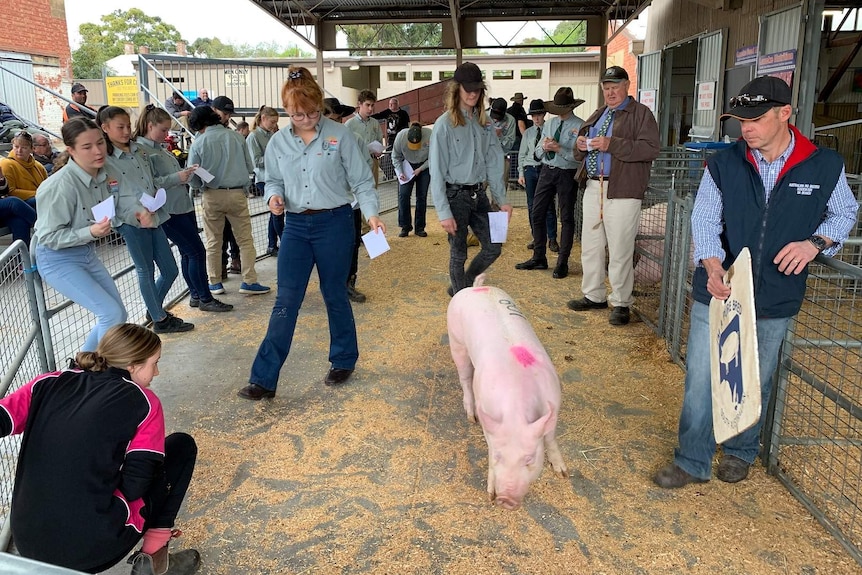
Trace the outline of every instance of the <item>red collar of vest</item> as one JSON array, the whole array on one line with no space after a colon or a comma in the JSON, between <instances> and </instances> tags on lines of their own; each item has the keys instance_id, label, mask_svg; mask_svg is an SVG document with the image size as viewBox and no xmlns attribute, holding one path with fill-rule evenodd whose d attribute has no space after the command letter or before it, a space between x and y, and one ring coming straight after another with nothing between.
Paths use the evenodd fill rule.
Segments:
<instances>
[{"instance_id":1,"label":"red collar of vest","mask_svg":"<svg viewBox=\"0 0 862 575\"><path fill-rule=\"evenodd\" d=\"M793 125L789 125L789 129L792 133L795 141L794 148L778 176L778 181L790 169L797 165L812 155L818 148ZM759 173L759 169L756 160L751 149L746 146L746 156L748 160Z\"/></svg>"}]
</instances>

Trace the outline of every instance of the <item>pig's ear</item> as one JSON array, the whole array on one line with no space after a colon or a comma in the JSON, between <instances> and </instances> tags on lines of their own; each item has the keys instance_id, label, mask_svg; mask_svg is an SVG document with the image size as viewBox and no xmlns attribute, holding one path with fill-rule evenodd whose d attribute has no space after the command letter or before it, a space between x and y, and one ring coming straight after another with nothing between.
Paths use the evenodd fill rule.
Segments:
<instances>
[{"instance_id":1,"label":"pig's ear","mask_svg":"<svg viewBox=\"0 0 862 575\"><path fill-rule=\"evenodd\" d=\"M549 400L547 403L548 411L540 418L531 424L531 429L537 437L543 437L555 428L557 421L557 414L552 403Z\"/></svg>"}]
</instances>

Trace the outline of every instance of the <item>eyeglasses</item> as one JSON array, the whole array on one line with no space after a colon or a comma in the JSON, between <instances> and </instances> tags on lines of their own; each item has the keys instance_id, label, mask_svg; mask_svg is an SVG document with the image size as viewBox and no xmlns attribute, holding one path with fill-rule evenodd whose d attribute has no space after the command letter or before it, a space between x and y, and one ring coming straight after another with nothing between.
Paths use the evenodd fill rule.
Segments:
<instances>
[{"instance_id":1,"label":"eyeglasses","mask_svg":"<svg viewBox=\"0 0 862 575\"><path fill-rule=\"evenodd\" d=\"M774 100L761 95L757 95L741 94L741 95L732 97L730 100L730 105L732 108L737 107L754 107L766 103L773 103L779 105L786 105L785 103Z\"/></svg>"},{"instance_id":2,"label":"eyeglasses","mask_svg":"<svg viewBox=\"0 0 862 575\"><path fill-rule=\"evenodd\" d=\"M307 118L312 120L317 119L320 115L320 110L315 111L306 113L300 112L292 114L287 114L292 120L301 121Z\"/></svg>"}]
</instances>

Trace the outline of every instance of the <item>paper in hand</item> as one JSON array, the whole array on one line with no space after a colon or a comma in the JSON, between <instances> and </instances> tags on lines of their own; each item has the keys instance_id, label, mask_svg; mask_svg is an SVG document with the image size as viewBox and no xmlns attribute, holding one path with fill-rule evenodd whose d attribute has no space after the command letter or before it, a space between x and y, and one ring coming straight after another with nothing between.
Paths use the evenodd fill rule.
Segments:
<instances>
[{"instance_id":1,"label":"paper in hand","mask_svg":"<svg viewBox=\"0 0 862 575\"><path fill-rule=\"evenodd\" d=\"M379 154L383 152L385 148L381 142L375 140L371 142L367 145L369 151L373 154Z\"/></svg>"},{"instance_id":2,"label":"paper in hand","mask_svg":"<svg viewBox=\"0 0 862 575\"><path fill-rule=\"evenodd\" d=\"M391 249L390 247L384 233L381 231L372 230L361 237L370 258L373 259Z\"/></svg>"},{"instance_id":3,"label":"paper in hand","mask_svg":"<svg viewBox=\"0 0 862 575\"><path fill-rule=\"evenodd\" d=\"M155 197L145 193L143 193L140 199L142 205L151 212L155 212L166 203L166 192L164 188L159 188L156 193Z\"/></svg>"},{"instance_id":4,"label":"paper in hand","mask_svg":"<svg viewBox=\"0 0 862 575\"><path fill-rule=\"evenodd\" d=\"M492 243L505 243L507 238L508 226L508 213L503 211L496 212L488 212L490 231L490 238Z\"/></svg>"},{"instance_id":5,"label":"paper in hand","mask_svg":"<svg viewBox=\"0 0 862 575\"><path fill-rule=\"evenodd\" d=\"M106 216L108 219L112 219L116 216L115 207L115 201L113 196L109 196L108 198L92 207L92 212L96 223L101 222Z\"/></svg>"},{"instance_id":6,"label":"paper in hand","mask_svg":"<svg viewBox=\"0 0 862 575\"><path fill-rule=\"evenodd\" d=\"M214 178L214 176L204 168L200 166L193 171L205 184L211 182Z\"/></svg>"},{"instance_id":7,"label":"paper in hand","mask_svg":"<svg viewBox=\"0 0 862 575\"><path fill-rule=\"evenodd\" d=\"M403 160L401 168L402 168L402 173L406 179L398 180L402 183L410 182L414 176L414 171L411 164L407 160Z\"/></svg>"}]
</instances>

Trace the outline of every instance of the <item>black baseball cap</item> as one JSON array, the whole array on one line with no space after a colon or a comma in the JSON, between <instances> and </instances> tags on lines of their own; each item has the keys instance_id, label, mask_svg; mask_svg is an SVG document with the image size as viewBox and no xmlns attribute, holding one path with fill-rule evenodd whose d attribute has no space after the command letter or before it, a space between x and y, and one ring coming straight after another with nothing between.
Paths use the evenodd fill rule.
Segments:
<instances>
[{"instance_id":1,"label":"black baseball cap","mask_svg":"<svg viewBox=\"0 0 862 575\"><path fill-rule=\"evenodd\" d=\"M611 66L602 74L600 82L612 82L617 83L629 80L629 76L626 70L619 66Z\"/></svg>"},{"instance_id":2,"label":"black baseball cap","mask_svg":"<svg viewBox=\"0 0 862 575\"><path fill-rule=\"evenodd\" d=\"M721 121L731 117L740 120L751 120L759 118L773 108L791 104L792 97L791 89L786 82L779 78L771 76L763 76L755 79L743 86L738 95L730 99L731 110L720 117Z\"/></svg>"},{"instance_id":3,"label":"black baseball cap","mask_svg":"<svg viewBox=\"0 0 862 575\"><path fill-rule=\"evenodd\" d=\"M79 83L74 83L71 88L71 93L88 92L88 90L83 84Z\"/></svg>"},{"instance_id":4,"label":"black baseball cap","mask_svg":"<svg viewBox=\"0 0 862 575\"><path fill-rule=\"evenodd\" d=\"M422 126L418 122L414 122L409 127L407 135L408 144L407 145L410 150L417 150L421 149L422 139Z\"/></svg>"},{"instance_id":5,"label":"black baseball cap","mask_svg":"<svg viewBox=\"0 0 862 575\"><path fill-rule=\"evenodd\" d=\"M458 83L468 92L473 92L485 89L485 85L480 68L475 64L471 62L465 62L456 68L453 76L453 80Z\"/></svg>"},{"instance_id":6,"label":"black baseball cap","mask_svg":"<svg viewBox=\"0 0 862 575\"><path fill-rule=\"evenodd\" d=\"M506 101L502 98L498 98L491 103L490 110L490 114L491 118L497 121L502 121L505 117L507 108Z\"/></svg>"},{"instance_id":7,"label":"black baseball cap","mask_svg":"<svg viewBox=\"0 0 862 575\"><path fill-rule=\"evenodd\" d=\"M230 114L234 114L234 105L233 101L229 98L225 96L219 96L212 101L211 107L217 110Z\"/></svg>"}]
</instances>

